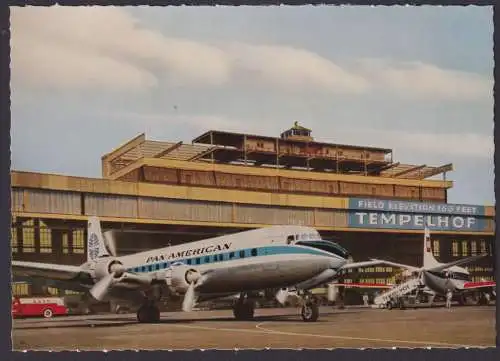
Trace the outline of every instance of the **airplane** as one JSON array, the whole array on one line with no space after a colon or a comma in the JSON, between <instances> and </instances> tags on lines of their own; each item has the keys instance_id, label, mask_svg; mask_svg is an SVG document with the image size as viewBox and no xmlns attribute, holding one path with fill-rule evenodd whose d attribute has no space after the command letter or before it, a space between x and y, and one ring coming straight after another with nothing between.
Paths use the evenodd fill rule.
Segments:
<instances>
[{"instance_id":1,"label":"airplane","mask_svg":"<svg viewBox=\"0 0 500 361\"><path fill-rule=\"evenodd\" d=\"M374 261L379 261L391 266L398 267L408 270L418 281L418 292L422 292L430 294L431 298L428 304L432 304L433 300L436 295L445 296L450 291L455 295L459 296L460 303L464 303L466 293L478 289L493 289L492 292L496 297L496 282L490 281L473 282L468 270L459 266L465 264L473 262L486 256L485 254L478 255L462 259L447 263L442 263L438 262L432 253L430 233L429 228L425 224L424 231L423 254L423 267L418 267L387 261L372 259ZM405 289L410 291L409 286Z\"/></svg>"},{"instance_id":2,"label":"airplane","mask_svg":"<svg viewBox=\"0 0 500 361\"><path fill-rule=\"evenodd\" d=\"M375 265L381 261L354 262L349 252L336 243L322 238L315 228L289 225L267 227L121 256L117 256L112 230L102 234L99 217L88 217L87 261L79 266L21 261L12 261L13 276L41 278L59 288L83 292L97 301L116 300L120 302L126 301L133 306L138 306L137 319L140 323L159 322L160 314L157 304L161 299L182 299L182 311L190 312L196 303L239 294L240 296L233 306L234 317L238 320L251 320L254 315L256 291L272 290L277 301L283 304L289 288L300 291L302 303L301 315L304 322L315 322L319 315L317 302L309 291L317 286L331 281L346 269Z\"/></svg>"}]
</instances>

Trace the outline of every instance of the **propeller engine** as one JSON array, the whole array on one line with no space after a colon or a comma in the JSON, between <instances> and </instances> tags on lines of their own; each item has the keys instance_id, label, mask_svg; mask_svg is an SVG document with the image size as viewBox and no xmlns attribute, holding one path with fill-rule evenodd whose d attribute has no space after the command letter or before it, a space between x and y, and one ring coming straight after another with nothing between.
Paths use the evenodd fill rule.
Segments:
<instances>
[{"instance_id":1,"label":"propeller engine","mask_svg":"<svg viewBox=\"0 0 500 361\"><path fill-rule=\"evenodd\" d=\"M127 269L118 259L110 257L106 257L97 260L91 267L93 279L97 281L89 291L91 296L98 301L103 301L106 297L113 286L121 283L124 287L141 288L139 287L150 285L153 279L146 275L137 274L128 272Z\"/></svg>"},{"instance_id":2,"label":"propeller engine","mask_svg":"<svg viewBox=\"0 0 500 361\"><path fill-rule=\"evenodd\" d=\"M187 312L191 311L194 306L196 302L196 287L200 285L203 280L201 273L197 270L193 268L187 266L183 264L173 265L171 272L171 279L170 286L175 292L184 294L182 306L183 311Z\"/></svg>"},{"instance_id":3,"label":"propeller engine","mask_svg":"<svg viewBox=\"0 0 500 361\"><path fill-rule=\"evenodd\" d=\"M104 300L110 289L114 283L120 282L124 277L126 272L126 268L122 264L121 262L115 259L104 259L96 262L94 272L94 279L99 281L90 289L90 293L96 300L100 301Z\"/></svg>"}]
</instances>

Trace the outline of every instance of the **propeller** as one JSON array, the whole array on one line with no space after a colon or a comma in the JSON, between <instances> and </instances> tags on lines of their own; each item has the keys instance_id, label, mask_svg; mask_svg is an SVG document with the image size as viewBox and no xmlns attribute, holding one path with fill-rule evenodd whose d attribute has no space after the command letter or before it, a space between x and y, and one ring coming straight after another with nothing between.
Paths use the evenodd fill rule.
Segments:
<instances>
[{"instance_id":1,"label":"propeller","mask_svg":"<svg viewBox=\"0 0 500 361\"><path fill-rule=\"evenodd\" d=\"M125 268L120 264L113 264L110 268L111 272L96 283L89 291L89 292L96 300L101 301L105 298L111 287L116 278L118 278L125 272Z\"/></svg>"},{"instance_id":2,"label":"propeller","mask_svg":"<svg viewBox=\"0 0 500 361\"><path fill-rule=\"evenodd\" d=\"M104 299L107 294L112 283L115 275L113 274L109 274L103 278L93 286L89 292L96 300L101 301Z\"/></svg>"},{"instance_id":3,"label":"propeller","mask_svg":"<svg viewBox=\"0 0 500 361\"><path fill-rule=\"evenodd\" d=\"M116 244L113 230L110 230L103 233L104 238L106 247L111 256L116 257L117 255L116 248Z\"/></svg>"},{"instance_id":4,"label":"propeller","mask_svg":"<svg viewBox=\"0 0 500 361\"><path fill-rule=\"evenodd\" d=\"M278 291L275 296L276 300L282 305L284 304L288 297L288 295L289 293L287 288L283 288Z\"/></svg>"},{"instance_id":5,"label":"propeller","mask_svg":"<svg viewBox=\"0 0 500 361\"><path fill-rule=\"evenodd\" d=\"M200 273L194 272L189 272L186 276L186 280L188 281L189 285L189 286L184 296L183 302L182 305L182 310L185 312L190 312L193 308L195 304L196 300L195 289L197 282L201 277Z\"/></svg>"}]
</instances>

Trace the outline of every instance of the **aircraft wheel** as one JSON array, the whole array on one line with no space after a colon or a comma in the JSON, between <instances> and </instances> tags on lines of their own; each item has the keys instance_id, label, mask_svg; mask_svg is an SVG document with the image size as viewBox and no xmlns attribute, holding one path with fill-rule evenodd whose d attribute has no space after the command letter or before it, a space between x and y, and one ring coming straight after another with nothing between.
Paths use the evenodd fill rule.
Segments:
<instances>
[{"instance_id":1,"label":"aircraft wheel","mask_svg":"<svg viewBox=\"0 0 500 361\"><path fill-rule=\"evenodd\" d=\"M238 303L234 306L233 311L234 317L238 320L249 320L253 319L255 307L253 302L248 301L243 303Z\"/></svg>"},{"instance_id":2,"label":"aircraft wheel","mask_svg":"<svg viewBox=\"0 0 500 361\"><path fill-rule=\"evenodd\" d=\"M319 308L317 304L310 302L308 302L302 306L301 313L302 318L304 322L316 322L319 316Z\"/></svg>"},{"instance_id":3,"label":"aircraft wheel","mask_svg":"<svg viewBox=\"0 0 500 361\"><path fill-rule=\"evenodd\" d=\"M159 321L160 317L160 313L158 307L154 306L141 306L137 312L137 318L140 323L154 323Z\"/></svg>"},{"instance_id":4,"label":"aircraft wheel","mask_svg":"<svg viewBox=\"0 0 500 361\"><path fill-rule=\"evenodd\" d=\"M150 312L151 322L158 323L160 319L160 312L158 307L156 306L151 306L150 308Z\"/></svg>"},{"instance_id":5,"label":"aircraft wheel","mask_svg":"<svg viewBox=\"0 0 500 361\"><path fill-rule=\"evenodd\" d=\"M53 314L53 311L49 308L48 308L43 311L43 317L46 318L52 318Z\"/></svg>"}]
</instances>

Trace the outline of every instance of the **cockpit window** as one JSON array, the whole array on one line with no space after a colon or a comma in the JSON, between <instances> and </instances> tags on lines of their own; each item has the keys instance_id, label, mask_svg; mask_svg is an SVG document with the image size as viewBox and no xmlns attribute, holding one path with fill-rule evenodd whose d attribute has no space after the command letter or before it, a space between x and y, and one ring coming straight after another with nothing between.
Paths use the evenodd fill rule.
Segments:
<instances>
[{"instance_id":1,"label":"cockpit window","mask_svg":"<svg viewBox=\"0 0 500 361\"><path fill-rule=\"evenodd\" d=\"M313 241L300 241L295 244L314 248L323 250L330 253L334 254L346 259L350 256L349 252L338 244L334 242L326 240L317 240Z\"/></svg>"}]
</instances>

